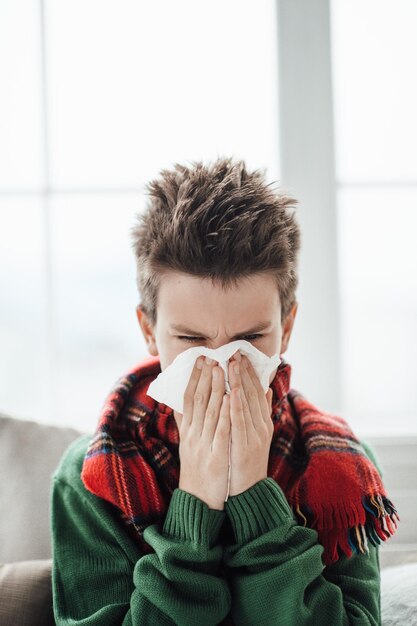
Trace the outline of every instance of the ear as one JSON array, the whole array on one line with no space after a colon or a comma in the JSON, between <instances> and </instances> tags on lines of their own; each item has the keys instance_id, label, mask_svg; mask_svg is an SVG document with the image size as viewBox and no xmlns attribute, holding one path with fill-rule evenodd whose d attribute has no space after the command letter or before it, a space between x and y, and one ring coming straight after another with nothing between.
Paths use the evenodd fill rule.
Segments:
<instances>
[{"instance_id":1,"label":"ear","mask_svg":"<svg viewBox=\"0 0 417 626\"><path fill-rule=\"evenodd\" d=\"M292 308L288 314L284 322L282 330L281 349L281 355L287 350L293 327L298 307L298 302L295 302Z\"/></svg>"},{"instance_id":2,"label":"ear","mask_svg":"<svg viewBox=\"0 0 417 626\"><path fill-rule=\"evenodd\" d=\"M143 310L140 304L136 306L136 315L148 348L149 353L153 356L157 356L159 354L157 346L155 337L154 330L146 314Z\"/></svg>"}]
</instances>

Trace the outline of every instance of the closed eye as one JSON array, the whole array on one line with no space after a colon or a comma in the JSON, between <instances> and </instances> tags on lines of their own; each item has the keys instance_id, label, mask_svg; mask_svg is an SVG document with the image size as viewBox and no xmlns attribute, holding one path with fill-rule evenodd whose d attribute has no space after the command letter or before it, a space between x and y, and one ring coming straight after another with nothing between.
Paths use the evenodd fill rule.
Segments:
<instances>
[{"instance_id":1,"label":"closed eye","mask_svg":"<svg viewBox=\"0 0 417 626\"><path fill-rule=\"evenodd\" d=\"M182 336L178 336L177 338L184 341L191 342L198 342L203 340L203 338L196 337ZM258 334L252 334L254 335L249 335L241 337L240 339L242 339L250 341L254 341L262 337L264 335Z\"/></svg>"}]
</instances>

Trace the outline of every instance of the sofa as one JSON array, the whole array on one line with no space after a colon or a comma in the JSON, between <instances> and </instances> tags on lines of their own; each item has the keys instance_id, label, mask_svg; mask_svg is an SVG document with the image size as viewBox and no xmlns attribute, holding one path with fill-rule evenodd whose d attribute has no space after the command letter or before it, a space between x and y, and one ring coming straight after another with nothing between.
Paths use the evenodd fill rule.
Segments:
<instances>
[{"instance_id":1,"label":"sofa","mask_svg":"<svg viewBox=\"0 0 417 626\"><path fill-rule=\"evenodd\" d=\"M0 626L47 626L55 624L53 616L51 578L50 505L50 484L51 476L67 446L83 433L75 429L42 424L0 414ZM376 441L367 440L373 447L384 471L384 480L389 494L399 511L403 527L380 549L381 573L381 601L383 625L417 625L417 492L411 476L416 476L417 450L417 440L408 440L387 445L386 440ZM404 511L400 510L400 503L408 503Z\"/></svg>"}]
</instances>

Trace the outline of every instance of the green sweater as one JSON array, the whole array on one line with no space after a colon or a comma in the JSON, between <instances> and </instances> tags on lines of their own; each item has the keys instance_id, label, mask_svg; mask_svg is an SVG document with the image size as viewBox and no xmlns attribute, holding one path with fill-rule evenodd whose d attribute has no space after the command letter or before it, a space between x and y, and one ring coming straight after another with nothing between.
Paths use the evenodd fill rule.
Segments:
<instances>
[{"instance_id":1,"label":"green sweater","mask_svg":"<svg viewBox=\"0 0 417 626\"><path fill-rule=\"evenodd\" d=\"M243 493L228 498L224 511L211 509L200 499L178 488L174 490L163 525L154 524L145 528L144 537L156 552L144 555L127 532L112 505L86 490L80 478L81 470L90 435L83 435L68 448L52 478L53 601L56 624L72 626L162 625L200 626L220 624L229 613L237 626L297 626L380 625L380 576L378 550L368 542L370 554L353 555L349 560L344 555L333 565L325 567L321 559L322 549L315 530L298 525L281 488L271 477L261 480ZM381 473L372 451L362 442L370 458ZM225 532L229 525L229 542Z\"/></svg>"}]
</instances>

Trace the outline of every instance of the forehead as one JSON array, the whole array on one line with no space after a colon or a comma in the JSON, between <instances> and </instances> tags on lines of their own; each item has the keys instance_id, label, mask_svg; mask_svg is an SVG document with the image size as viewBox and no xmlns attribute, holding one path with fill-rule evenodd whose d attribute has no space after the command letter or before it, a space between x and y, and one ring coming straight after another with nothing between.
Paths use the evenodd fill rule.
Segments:
<instances>
[{"instance_id":1,"label":"forehead","mask_svg":"<svg viewBox=\"0 0 417 626\"><path fill-rule=\"evenodd\" d=\"M238 280L236 285L225 288L209 279L176 272L171 272L162 278L158 295L158 316L163 316L165 320L173 324L188 326L194 326L199 322L199 327L208 328L222 322L234 331L236 326L242 326L246 327L248 323L254 325L262 321L268 321L272 322L279 316L280 304L278 292L274 278L269 275L254 274Z\"/></svg>"}]
</instances>

